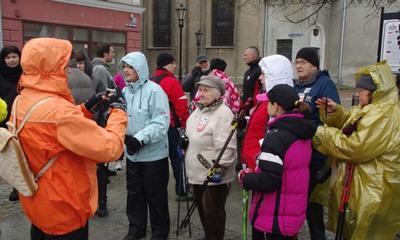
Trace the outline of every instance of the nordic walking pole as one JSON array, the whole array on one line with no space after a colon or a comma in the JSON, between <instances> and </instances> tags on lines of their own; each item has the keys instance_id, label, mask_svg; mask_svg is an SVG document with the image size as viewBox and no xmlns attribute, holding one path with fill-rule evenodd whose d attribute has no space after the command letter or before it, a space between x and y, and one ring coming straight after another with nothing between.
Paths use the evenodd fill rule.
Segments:
<instances>
[{"instance_id":1,"label":"nordic walking pole","mask_svg":"<svg viewBox=\"0 0 400 240\"><path fill-rule=\"evenodd\" d=\"M187 182L185 178L186 175L185 170L185 165L184 161L185 157L183 153L182 155L180 148L178 146L178 153L181 158L180 181L179 179L179 192L183 183L184 192L186 192L189 190L187 189L186 188L187 184L186 184ZM178 205L177 224L177 228L176 235L178 238L179 232L179 226L180 208L180 199L179 197ZM189 212L189 199L190 198L186 197L186 203L187 209ZM191 238L191 226L189 221L189 235Z\"/></svg>"},{"instance_id":2,"label":"nordic walking pole","mask_svg":"<svg viewBox=\"0 0 400 240\"><path fill-rule=\"evenodd\" d=\"M351 183L352 179L353 169L354 165L352 163L348 163L346 167L346 177L343 188L342 197L341 203L339 211L337 228L336 231L335 240L340 240L342 236L345 219L346 210L348 205L348 201L350 190Z\"/></svg>"},{"instance_id":3,"label":"nordic walking pole","mask_svg":"<svg viewBox=\"0 0 400 240\"><path fill-rule=\"evenodd\" d=\"M186 175L185 163L184 161L182 162L183 166L183 179L185 183L185 186L188 186L188 181ZM189 198L186 198L186 206L188 212L189 210ZM191 237L191 226L190 219L188 224L189 226L189 237Z\"/></svg>"},{"instance_id":4,"label":"nordic walking pole","mask_svg":"<svg viewBox=\"0 0 400 240\"><path fill-rule=\"evenodd\" d=\"M177 148L178 154L181 158L181 165L179 173L179 182L178 187L179 191L178 202L177 221L177 225L176 236L177 238L179 234L179 226L180 208L180 201L181 193L183 169L182 170L183 165L182 163L184 156L180 151L180 149L179 147Z\"/></svg>"},{"instance_id":5,"label":"nordic walking pole","mask_svg":"<svg viewBox=\"0 0 400 240\"><path fill-rule=\"evenodd\" d=\"M218 164L232 137L238 125L238 123L245 115L247 108L252 100L252 98L249 98L246 103L243 107L238 117L232 121L233 125L232 129L229 135L219 153L214 163L214 164L209 171L206 178L201 187L187 214L183 220L180 226L180 229L185 228L190 221L190 218L194 211L196 207L198 202L201 201L202 195L204 192L210 180L210 177L214 172L218 166ZM201 154L198 154L198 157L201 156Z\"/></svg>"},{"instance_id":6,"label":"nordic walking pole","mask_svg":"<svg viewBox=\"0 0 400 240\"><path fill-rule=\"evenodd\" d=\"M187 137L183 132L180 137L180 140L179 145L177 148L178 154L181 159L181 166L179 176L179 187L178 185L179 191L178 207L177 220L177 228L176 235L178 238L179 232L179 227L180 207L180 202L181 188L183 183L184 185L184 192L187 192L186 185L185 161L185 157L184 153L182 153L181 149L185 151L189 143L189 139ZM187 209L189 212L189 199L190 198L186 197L186 203ZM191 230L190 221L189 224L189 235L191 238Z\"/></svg>"},{"instance_id":7,"label":"nordic walking pole","mask_svg":"<svg viewBox=\"0 0 400 240\"><path fill-rule=\"evenodd\" d=\"M335 238L335 240L340 240L342 237L345 220L346 211L347 209L350 190L352 179L354 164L352 163L347 163L346 166L346 172L345 181L343 187L341 202L338 216L338 220ZM349 131L342 132L348 136L349 136L353 133L352 132L356 130L355 127L353 130ZM362 118L360 118L355 121L353 125L357 127L358 123L358 121ZM354 100L351 104L355 104ZM326 113L327 111L327 103L326 105Z\"/></svg>"},{"instance_id":8,"label":"nordic walking pole","mask_svg":"<svg viewBox=\"0 0 400 240\"><path fill-rule=\"evenodd\" d=\"M242 192L243 194L243 240L246 240L247 238L247 221L248 203L248 191L243 188ZM242 167L243 171L246 171L247 167L247 164L242 164Z\"/></svg>"}]
</instances>

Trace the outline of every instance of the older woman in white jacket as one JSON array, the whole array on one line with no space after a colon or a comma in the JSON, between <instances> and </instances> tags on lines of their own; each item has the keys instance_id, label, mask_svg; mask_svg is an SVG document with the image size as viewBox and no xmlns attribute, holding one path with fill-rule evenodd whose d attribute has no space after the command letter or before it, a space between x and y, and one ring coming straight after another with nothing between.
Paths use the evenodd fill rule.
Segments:
<instances>
[{"instance_id":1,"label":"older woman in white jacket","mask_svg":"<svg viewBox=\"0 0 400 240\"><path fill-rule=\"evenodd\" d=\"M187 121L187 128L186 133L189 139L189 144L186 154L186 170L189 181L193 186L194 195L197 196L209 171L206 165L213 166L212 160L216 159L230 133L232 128L231 123L233 119L233 113L223 102L221 97L225 92L225 85L219 77L211 75L202 76L200 82L196 83L200 100L196 105L196 110L192 113ZM197 203L197 207L204 231L205 235L204 239L211 240L222 240L224 237L226 214L225 209L225 205L229 190L228 183L233 181L235 176L234 169L236 146L236 136L233 136L230 141L219 162L221 167L217 172L221 175L208 184L201 198ZM206 162L201 163L196 157L199 153L205 158Z\"/></svg>"}]
</instances>

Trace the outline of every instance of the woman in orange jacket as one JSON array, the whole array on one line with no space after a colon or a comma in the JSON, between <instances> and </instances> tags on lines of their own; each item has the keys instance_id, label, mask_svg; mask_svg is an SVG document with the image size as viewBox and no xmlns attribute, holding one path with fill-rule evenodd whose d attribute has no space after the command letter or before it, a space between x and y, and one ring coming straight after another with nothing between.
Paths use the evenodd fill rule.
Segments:
<instances>
[{"instance_id":1,"label":"woman in orange jacket","mask_svg":"<svg viewBox=\"0 0 400 240\"><path fill-rule=\"evenodd\" d=\"M26 43L22 52L21 63L24 73L21 77L20 84L23 89L17 103L17 116L11 116L10 120L16 117L18 126L28 109L39 100L50 97L51 99L36 108L19 134L20 141L27 158L30 169L36 175L49 159L57 157L53 164L38 181L38 191L31 197L25 197L20 194L20 201L24 212L32 223L31 234L32 239L47 239L51 235L52 239L88 239L88 219L93 215L97 208L97 197L96 162L111 162L117 160L122 153L125 133L127 125L126 106L122 95L117 94L110 99L111 112L106 129L101 128L91 119L94 115L89 111L105 97L100 95L95 95L86 103L76 106L68 87L67 78L63 70L67 67L68 61L71 55L72 47L70 41L50 38L35 38Z\"/></svg>"}]
</instances>

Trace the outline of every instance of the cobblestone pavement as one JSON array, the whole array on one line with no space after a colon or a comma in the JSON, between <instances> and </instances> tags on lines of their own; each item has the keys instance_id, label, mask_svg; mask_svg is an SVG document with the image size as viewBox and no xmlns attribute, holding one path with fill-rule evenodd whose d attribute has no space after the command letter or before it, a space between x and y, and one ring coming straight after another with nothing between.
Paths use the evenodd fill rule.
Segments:
<instances>
[{"instance_id":1,"label":"cobblestone pavement","mask_svg":"<svg viewBox=\"0 0 400 240\"><path fill-rule=\"evenodd\" d=\"M118 172L117 176L110 177L111 182L108 186L108 205L109 215L105 218L100 218L94 215L89 222L90 240L96 240L100 239L107 240L122 239L127 234L128 228L128 221L125 212L126 199L125 176L125 169ZM1 240L24 240L29 239L30 222L23 213L19 201L15 202L8 201L8 196L12 189L11 186L6 183L0 178L0 218ZM225 239L230 240L238 240L242 239L243 224L242 217L242 188L240 184L234 181L231 186L226 206L227 216L226 224ZM174 181L171 170L170 174L169 191L169 205L171 224L169 239L202 239L204 235L198 216L196 209L191 218L191 238L188 227L179 231L178 237L176 236L177 224L177 214L178 204L175 200L174 187ZM298 239L303 240L310 239L306 224L300 232ZM180 221L184 218L187 212L186 206L186 202L181 202L180 211ZM150 226L148 226L146 239L150 239L151 233ZM247 231L249 235L248 239L251 239L251 232L250 223ZM110 163L111 169L113 169L114 163Z\"/></svg>"},{"instance_id":2,"label":"cobblestone pavement","mask_svg":"<svg viewBox=\"0 0 400 240\"><path fill-rule=\"evenodd\" d=\"M108 240L123 239L128 230L128 221L125 212L126 199L125 176L125 169L118 172L117 176L110 177L111 182L108 186L108 205L109 215L105 218L100 218L94 215L89 221L90 240ZM12 189L11 186L7 184L0 178L0 218L1 240L25 240L29 239L30 222L23 213L19 201L15 202L8 201L8 196ZM242 208L242 186L235 180L231 185L230 192L226 206L227 217L225 235L225 240L241 240L243 231ZM171 169L170 173L169 192L169 208L171 221L171 225L169 239L202 239L204 235L198 216L197 209L193 214L191 220L191 236L190 236L188 227L179 231L178 237L176 237L178 204L175 200L174 187L174 182ZM310 238L306 221L298 234L298 240L309 240ZM184 218L187 212L186 206L186 202L181 202L180 211L180 221ZM327 240L334 240L334 234L326 230ZM148 226L146 240L150 239L151 233L150 226ZM247 239L251 239L251 229L249 223L247 231L249 233ZM110 165L112 169L114 165L112 162ZM394 240L400 240L397 236ZM328 215L325 214L325 221Z\"/></svg>"}]
</instances>

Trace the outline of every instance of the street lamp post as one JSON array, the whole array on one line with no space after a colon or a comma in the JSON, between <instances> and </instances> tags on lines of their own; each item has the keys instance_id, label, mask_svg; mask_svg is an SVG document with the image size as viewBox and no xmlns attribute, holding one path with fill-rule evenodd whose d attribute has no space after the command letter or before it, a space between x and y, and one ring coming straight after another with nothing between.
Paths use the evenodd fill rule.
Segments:
<instances>
[{"instance_id":1,"label":"street lamp post","mask_svg":"<svg viewBox=\"0 0 400 240\"><path fill-rule=\"evenodd\" d=\"M195 33L196 37L197 53L197 57L200 53L201 38L202 32L200 30L200 29L196 32Z\"/></svg>"},{"instance_id":2,"label":"street lamp post","mask_svg":"<svg viewBox=\"0 0 400 240\"><path fill-rule=\"evenodd\" d=\"M180 32L180 40L179 61L179 76L178 78L181 83L182 80L182 29L184 25L185 14L186 14L187 9L184 7L182 3L181 3L179 7L175 9L178 16Z\"/></svg>"}]
</instances>

